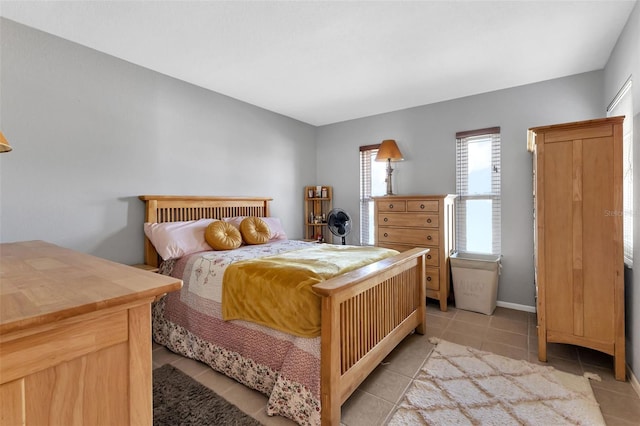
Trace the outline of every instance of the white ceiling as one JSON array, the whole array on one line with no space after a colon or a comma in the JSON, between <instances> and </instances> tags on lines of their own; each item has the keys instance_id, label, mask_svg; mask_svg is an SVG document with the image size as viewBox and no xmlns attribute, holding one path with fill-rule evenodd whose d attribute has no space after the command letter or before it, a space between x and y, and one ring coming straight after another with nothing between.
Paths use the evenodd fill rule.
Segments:
<instances>
[{"instance_id":1,"label":"white ceiling","mask_svg":"<svg viewBox=\"0 0 640 426\"><path fill-rule=\"evenodd\" d=\"M542 1L141 1L11 1L1 0L0 16L16 21L176 78L314 125L322 125L604 68L636 0Z\"/></svg>"}]
</instances>

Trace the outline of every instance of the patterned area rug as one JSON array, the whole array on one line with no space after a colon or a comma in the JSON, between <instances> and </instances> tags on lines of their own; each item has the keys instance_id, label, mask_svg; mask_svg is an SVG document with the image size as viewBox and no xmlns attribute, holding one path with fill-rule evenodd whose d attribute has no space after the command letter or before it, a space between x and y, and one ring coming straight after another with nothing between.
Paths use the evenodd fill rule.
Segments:
<instances>
[{"instance_id":1,"label":"patterned area rug","mask_svg":"<svg viewBox=\"0 0 640 426\"><path fill-rule=\"evenodd\" d=\"M441 340L435 340L436 347L408 389L399 407L390 420L389 425L605 425L603 418L587 378L558 371L553 368L516 360Z\"/></svg>"},{"instance_id":2,"label":"patterned area rug","mask_svg":"<svg viewBox=\"0 0 640 426\"><path fill-rule=\"evenodd\" d=\"M250 426L260 426L259 422L243 412L238 408L224 399L208 388L169 364L165 364L153 371L153 426L202 426L215 425Z\"/></svg>"}]
</instances>

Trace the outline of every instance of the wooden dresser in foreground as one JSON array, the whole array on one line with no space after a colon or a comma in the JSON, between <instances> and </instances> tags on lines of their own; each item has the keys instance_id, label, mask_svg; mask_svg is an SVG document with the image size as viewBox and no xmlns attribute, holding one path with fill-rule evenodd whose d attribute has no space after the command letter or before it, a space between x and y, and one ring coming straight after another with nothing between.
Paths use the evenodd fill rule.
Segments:
<instances>
[{"instance_id":1,"label":"wooden dresser in foreground","mask_svg":"<svg viewBox=\"0 0 640 426\"><path fill-rule=\"evenodd\" d=\"M145 271L60 247L43 241L0 244L0 425L152 425L152 378L150 305L156 296L179 289L182 285L181 280Z\"/></svg>"},{"instance_id":2,"label":"wooden dresser in foreground","mask_svg":"<svg viewBox=\"0 0 640 426\"><path fill-rule=\"evenodd\" d=\"M403 251L416 247L423 247L431 249L426 258L426 273L427 297L439 300L440 308L443 312L447 310L447 301L450 291L450 277L449 256L455 247L454 203L455 195L422 195L400 196L393 195L389 196L374 197L375 205L375 245Z\"/></svg>"}]
</instances>

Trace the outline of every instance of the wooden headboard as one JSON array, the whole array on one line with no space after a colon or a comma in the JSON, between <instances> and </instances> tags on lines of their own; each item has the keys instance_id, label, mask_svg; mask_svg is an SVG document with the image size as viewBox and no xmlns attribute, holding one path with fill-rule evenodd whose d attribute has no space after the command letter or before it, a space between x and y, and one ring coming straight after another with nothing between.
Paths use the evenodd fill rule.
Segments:
<instances>
[{"instance_id":1,"label":"wooden headboard","mask_svg":"<svg viewBox=\"0 0 640 426\"><path fill-rule=\"evenodd\" d=\"M265 217L269 216L269 203L273 198L257 197L231 197L209 196L180 196L164 195L160 196L148 195L140 195L140 199L145 202L145 222L157 223L196 220L204 218L218 218L240 216L250 216ZM160 259L149 239L145 235L144 250L145 264L155 267L159 265Z\"/></svg>"}]
</instances>

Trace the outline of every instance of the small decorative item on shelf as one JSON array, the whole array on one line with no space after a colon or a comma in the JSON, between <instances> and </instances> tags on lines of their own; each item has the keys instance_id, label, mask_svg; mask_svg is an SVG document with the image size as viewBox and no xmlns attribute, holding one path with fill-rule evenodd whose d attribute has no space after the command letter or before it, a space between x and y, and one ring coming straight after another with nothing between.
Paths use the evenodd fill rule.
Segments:
<instances>
[{"instance_id":1,"label":"small decorative item on shelf","mask_svg":"<svg viewBox=\"0 0 640 426\"><path fill-rule=\"evenodd\" d=\"M327 198L328 196L327 188L326 187L322 187L321 192L321 197L323 198Z\"/></svg>"},{"instance_id":2,"label":"small decorative item on shelf","mask_svg":"<svg viewBox=\"0 0 640 426\"><path fill-rule=\"evenodd\" d=\"M308 192L308 198L314 198L314 191L313 189L309 189Z\"/></svg>"},{"instance_id":3,"label":"small decorative item on shelf","mask_svg":"<svg viewBox=\"0 0 640 426\"><path fill-rule=\"evenodd\" d=\"M318 185L317 187L316 185L315 196L319 198L322 196L322 187Z\"/></svg>"},{"instance_id":4,"label":"small decorative item on shelf","mask_svg":"<svg viewBox=\"0 0 640 426\"><path fill-rule=\"evenodd\" d=\"M318 242L324 242L324 238L322 233L318 233L316 238Z\"/></svg>"}]
</instances>

